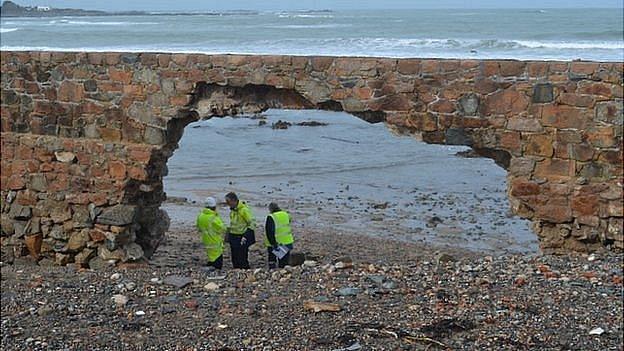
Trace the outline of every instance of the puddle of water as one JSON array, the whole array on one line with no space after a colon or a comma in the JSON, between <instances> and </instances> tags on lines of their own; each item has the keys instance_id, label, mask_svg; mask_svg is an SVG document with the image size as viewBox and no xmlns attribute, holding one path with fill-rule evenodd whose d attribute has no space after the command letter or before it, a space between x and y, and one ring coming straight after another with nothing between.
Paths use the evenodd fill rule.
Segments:
<instances>
[{"instance_id":1,"label":"puddle of water","mask_svg":"<svg viewBox=\"0 0 624 351\"><path fill-rule=\"evenodd\" d=\"M169 174L163 183L169 196L179 196L200 202L203 197L210 195L220 199L229 191L235 191L253 206L259 219L266 215L265 207L271 201L277 201L292 212L295 226L388 237L398 240L419 241L439 245L489 251L533 252L537 250L536 236L529 230L528 221L510 215L506 191L506 172L488 159L459 157L454 154L467 148L460 146L429 145L405 136L395 136L382 124L369 124L345 113L314 111L269 110L265 113L267 124L259 127L259 119L239 118L216 118L191 124L186 129L179 148L168 162ZM172 218L172 226L194 224L195 210L167 203L166 208ZM270 125L278 120L287 121L294 125L285 130L273 130ZM326 122L326 126L299 126L293 124L308 120Z\"/></svg>"}]
</instances>

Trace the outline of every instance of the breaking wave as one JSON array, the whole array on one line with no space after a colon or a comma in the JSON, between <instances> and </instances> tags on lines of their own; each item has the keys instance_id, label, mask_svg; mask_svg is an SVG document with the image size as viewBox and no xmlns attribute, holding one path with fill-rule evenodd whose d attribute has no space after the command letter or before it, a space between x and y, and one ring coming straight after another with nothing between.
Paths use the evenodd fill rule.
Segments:
<instances>
[{"instance_id":1,"label":"breaking wave","mask_svg":"<svg viewBox=\"0 0 624 351\"><path fill-rule=\"evenodd\" d=\"M53 25L89 25L112 26L135 25L153 25L160 24L157 22L137 22L115 21L95 21L73 20L62 19L58 20L52 20L47 23Z\"/></svg>"},{"instance_id":2,"label":"breaking wave","mask_svg":"<svg viewBox=\"0 0 624 351\"><path fill-rule=\"evenodd\" d=\"M289 38L281 39L244 40L227 43L218 40L205 41L200 44L189 43L181 44L164 41L141 44L131 44L110 46L94 45L87 45L80 47L69 45L60 47L3 45L2 50L111 51L150 52L176 52L218 54L273 54L296 55L367 56L439 58L486 58L540 60L546 59L567 60L580 58L590 60L621 61L624 57L624 41L546 41L483 39L416 39L394 38ZM297 25L284 25L283 28L298 28ZM332 28L322 25L315 25L319 28Z\"/></svg>"},{"instance_id":3,"label":"breaking wave","mask_svg":"<svg viewBox=\"0 0 624 351\"><path fill-rule=\"evenodd\" d=\"M20 29L18 28L0 28L0 33L7 33L14 32Z\"/></svg>"}]
</instances>

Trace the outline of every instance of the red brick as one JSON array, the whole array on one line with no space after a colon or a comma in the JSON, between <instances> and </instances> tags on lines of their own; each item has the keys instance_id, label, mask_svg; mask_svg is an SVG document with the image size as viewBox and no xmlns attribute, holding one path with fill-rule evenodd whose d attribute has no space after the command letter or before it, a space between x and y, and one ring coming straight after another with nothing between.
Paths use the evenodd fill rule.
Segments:
<instances>
[{"instance_id":1,"label":"red brick","mask_svg":"<svg viewBox=\"0 0 624 351\"><path fill-rule=\"evenodd\" d=\"M125 165L121 162L117 161L114 161L109 163L109 172L112 177L116 179L121 180L125 179L126 175L126 169Z\"/></svg>"},{"instance_id":2,"label":"red brick","mask_svg":"<svg viewBox=\"0 0 624 351\"><path fill-rule=\"evenodd\" d=\"M55 178L53 181L49 181L48 184L48 191L51 192L58 192L65 191L69 189L70 180L68 174L64 173L57 173Z\"/></svg>"},{"instance_id":3,"label":"red brick","mask_svg":"<svg viewBox=\"0 0 624 351\"><path fill-rule=\"evenodd\" d=\"M594 153L594 148L589 145L582 143L584 144L572 144L571 147L571 151L570 158L572 158L578 161L588 161L592 160Z\"/></svg>"},{"instance_id":4,"label":"red brick","mask_svg":"<svg viewBox=\"0 0 624 351\"><path fill-rule=\"evenodd\" d=\"M453 113L456 109L455 105L452 101L443 99L439 99L429 105L429 109L434 112L447 113Z\"/></svg>"},{"instance_id":5,"label":"red brick","mask_svg":"<svg viewBox=\"0 0 624 351\"><path fill-rule=\"evenodd\" d=\"M169 98L169 103L174 106L186 106L190 101L189 95L178 95Z\"/></svg>"},{"instance_id":6,"label":"red brick","mask_svg":"<svg viewBox=\"0 0 624 351\"><path fill-rule=\"evenodd\" d=\"M530 155L542 156L547 157L552 157L553 153L553 146L551 136L547 134L540 134L536 135L529 135L527 139L527 144L525 148L525 154Z\"/></svg>"},{"instance_id":7,"label":"red brick","mask_svg":"<svg viewBox=\"0 0 624 351\"><path fill-rule=\"evenodd\" d=\"M356 97L361 100L366 100L371 98L372 96L372 91L370 88L366 87L357 87L353 89L353 90L355 97Z\"/></svg>"},{"instance_id":8,"label":"red brick","mask_svg":"<svg viewBox=\"0 0 624 351\"><path fill-rule=\"evenodd\" d=\"M99 193L95 193L89 194L89 201L93 203L97 206L101 206L107 204L108 202L108 196L107 194L102 192L97 192Z\"/></svg>"},{"instance_id":9,"label":"red brick","mask_svg":"<svg viewBox=\"0 0 624 351\"><path fill-rule=\"evenodd\" d=\"M514 151L519 150L521 146L521 142L520 133L516 132L512 132L511 131L507 132L503 132L501 133L499 142L502 147L508 150L510 150Z\"/></svg>"},{"instance_id":10,"label":"red brick","mask_svg":"<svg viewBox=\"0 0 624 351\"><path fill-rule=\"evenodd\" d=\"M122 92L123 90L123 84L118 82L99 81L97 84L98 90L99 90L106 93L111 92Z\"/></svg>"},{"instance_id":11,"label":"red brick","mask_svg":"<svg viewBox=\"0 0 624 351\"><path fill-rule=\"evenodd\" d=\"M144 168L138 167L130 167L128 170L128 174L131 179L140 180L142 181L147 179L147 174Z\"/></svg>"},{"instance_id":12,"label":"red brick","mask_svg":"<svg viewBox=\"0 0 624 351\"><path fill-rule=\"evenodd\" d=\"M102 63L103 59L103 54L101 53L94 52L91 52L87 53L88 62L93 65L99 65Z\"/></svg>"},{"instance_id":13,"label":"red brick","mask_svg":"<svg viewBox=\"0 0 624 351\"><path fill-rule=\"evenodd\" d=\"M534 182L521 180L513 181L510 192L512 196L518 197L531 196L540 194L540 185Z\"/></svg>"},{"instance_id":14,"label":"red brick","mask_svg":"<svg viewBox=\"0 0 624 351\"><path fill-rule=\"evenodd\" d=\"M17 203L23 206L32 206L36 205L37 201L37 196L36 192L28 190L20 191L18 191L16 199Z\"/></svg>"},{"instance_id":15,"label":"red brick","mask_svg":"<svg viewBox=\"0 0 624 351\"><path fill-rule=\"evenodd\" d=\"M570 177L574 175L575 169L575 163L574 161L558 159L546 159L536 164L535 175L541 178L561 178Z\"/></svg>"},{"instance_id":16,"label":"red brick","mask_svg":"<svg viewBox=\"0 0 624 351\"><path fill-rule=\"evenodd\" d=\"M581 83L578 90L579 93L584 94L595 95L609 97L613 97L612 89L614 85L600 82L589 82L587 83Z\"/></svg>"},{"instance_id":17,"label":"red brick","mask_svg":"<svg viewBox=\"0 0 624 351\"><path fill-rule=\"evenodd\" d=\"M437 73L439 70L440 64L439 60L422 60L421 63L421 72L430 74L433 73Z\"/></svg>"},{"instance_id":18,"label":"red brick","mask_svg":"<svg viewBox=\"0 0 624 351\"><path fill-rule=\"evenodd\" d=\"M558 100L561 104L580 107L589 107L594 105L595 101L594 96L588 95L584 95L569 93L561 93Z\"/></svg>"},{"instance_id":19,"label":"red brick","mask_svg":"<svg viewBox=\"0 0 624 351\"><path fill-rule=\"evenodd\" d=\"M404 74L410 75L417 74L420 72L420 62L419 60L411 59L400 59L399 61L398 59L397 69L399 73Z\"/></svg>"},{"instance_id":20,"label":"red brick","mask_svg":"<svg viewBox=\"0 0 624 351\"><path fill-rule=\"evenodd\" d=\"M75 204L88 204L89 202L89 194L87 193L71 193L66 195L66 200L68 203Z\"/></svg>"},{"instance_id":21,"label":"red brick","mask_svg":"<svg viewBox=\"0 0 624 351\"><path fill-rule=\"evenodd\" d=\"M188 55L186 54L172 54L171 57L172 61L176 64L180 66L186 66L186 65L188 61ZM230 56L233 57L239 57L237 56ZM230 63L230 61L227 62Z\"/></svg>"},{"instance_id":22,"label":"red brick","mask_svg":"<svg viewBox=\"0 0 624 351\"><path fill-rule=\"evenodd\" d=\"M483 61L482 64L482 72L484 76L489 77L494 76L499 74L499 63L496 61Z\"/></svg>"},{"instance_id":23,"label":"red brick","mask_svg":"<svg viewBox=\"0 0 624 351\"><path fill-rule=\"evenodd\" d=\"M120 54L118 53L104 53L104 62L108 65L115 65L120 63Z\"/></svg>"},{"instance_id":24,"label":"red brick","mask_svg":"<svg viewBox=\"0 0 624 351\"><path fill-rule=\"evenodd\" d=\"M527 71L529 76L532 77L543 77L547 76L548 72L548 63L544 62L529 62L527 65Z\"/></svg>"},{"instance_id":25,"label":"red brick","mask_svg":"<svg viewBox=\"0 0 624 351\"><path fill-rule=\"evenodd\" d=\"M121 131L117 129L107 128L99 128L98 131L103 141L120 141L122 136Z\"/></svg>"},{"instance_id":26,"label":"red brick","mask_svg":"<svg viewBox=\"0 0 624 351\"><path fill-rule=\"evenodd\" d=\"M171 54L158 54L158 65L165 68L168 67L171 60Z\"/></svg>"},{"instance_id":27,"label":"red brick","mask_svg":"<svg viewBox=\"0 0 624 351\"><path fill-rule=\"evenodd\" d=\"M487 115L496 114L511 114L516 115L526 110L529 104L529 100L525 94L519 91L511 90L506 90L495 93L486 97L485 102L485 112Z\"/></svg>"},{"instance_id":28,"label":"red brick","mask_svg":"<svg viewBox=\"0 0 624 351\"><path fill-rule=\"evenodd\" d=\"M501 61L500 64L500 74L503 76L521 76L524 72L526 65L526 63L521 61Z\"/></svg>"},{"instance_id":29,"label":"red brick","mask_svg":"<svg viewBox=\"0 0 624 351\"><path fill-rule=\"evenodd\" d=\"M557 223L561 223L570 222L573 218L571 209L568 202L565 198L558 198L556 197L549 199L546 205L537 207L536 212L536 217L550 222Z\"/></svg>"},{"instance_id":30,"label":"red brick","mask_svg":"<svg viewBox=\"0 0 624 351\"><path fill-rule=\"evenodd\" d=\"M572 210L575 216L586 216L597 215L598 211L599 197L596 195L585 195L583 196L575 196L572 198L571 205Z\"/></svg>"},{"instance_id":31,"label":"red brick","mask_svg":"<svg viewBox=\"0 0 624 351\"><path fill-rule=\"evenodd\" d=\"M589 143L594 146L599 147L603 147L607 148L616 146L617 142L617 139L615 135L615 128L610 126L606 127L597 127L587 130L585 134Z\"/></svg>"},{"instance_id":32,"label":"red brick","mask_svg":"<svg viewBox=\"0 0 624 351\"><path fill-rule=\"evenodd\" d=\"M58 91L58 99L62 101L71 102L82 102L84 95L84 89L82 84L75 83L70 81L63 81Z\"/></svg>"},{"instance_id":33,"label":"red brick","mask_svg":"<svg viewBox=\"0 0 624 351\"><path fill-rule=\"evenodd\" d=\"M563 105L544 105L541 110L541 119L543 125L552 127L566 129L564 128L580 129L584 129L587 125L591 118L589 111L586 109L579 108Z\"/></svg>"},{"instance_id":34,"label":"red brick","mask_svg":"<svg viewBox=\"0 0 624 351\"><path fill-rule=\"evenodd\" d=\"M138 149L131 149L130 152L130 157L134 160L141 163L147 163L151 158L151 150L146 148L142 148Z\"/></svg>"},{"instance_id":35,"label":"red brick","mask_svg":"<svg viewBox=\"0 0 624 351\"><path fill-rule=\"evenodd\" d=\"M598 63L588 62L572 62L570 66L570 73L589 75L593 74L597 69L598 69L599 65Z\"/></svg>"},{"instance_id":36,"label":"red brick","mask_svg":"<svg viewBox=\"0 0 624 351\"><path fill-rule=\"evenodd\" d=\"M126 71L120 70L114 67L110 67L109 70L109 76L112 81L119 82L126 84L130 83L132 79L133 73L132 71Z\"/></svg>"}]
</instances>

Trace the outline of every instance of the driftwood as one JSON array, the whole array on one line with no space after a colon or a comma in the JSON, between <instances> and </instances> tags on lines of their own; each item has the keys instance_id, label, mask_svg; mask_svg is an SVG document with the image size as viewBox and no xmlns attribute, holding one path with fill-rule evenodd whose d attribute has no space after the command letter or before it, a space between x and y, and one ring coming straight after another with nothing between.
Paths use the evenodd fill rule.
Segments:
<instances>
[{"instance_id":1,"label":"driftwood","mask_svg":"<svg viewBox=\"0 0 624 351\"><path fill-rule=\"evenodd\" d=\"M400 328L385 326L381 323L353 323L347 326L347 329L353 332L364 332L370 335L378 337L388 337L402 340L408 343L414 343L418 342L436 346L446 349L450 349L451 348L447 345L424 334L410 331Z\"/></svg>"},{"instance_id":2,"label":"driftwood","mask_svg":"<svg viewBox=\"0 0 624 351\"><path fill-rule=\"evenodd\" d=\"M307 310L311 310L315 312L315 313L320 312L337 312L341 310L341 309L340 305L333 303L321 302L310 300L308 300L304 302L304 309Z\"/></svg>"}]
</instances>

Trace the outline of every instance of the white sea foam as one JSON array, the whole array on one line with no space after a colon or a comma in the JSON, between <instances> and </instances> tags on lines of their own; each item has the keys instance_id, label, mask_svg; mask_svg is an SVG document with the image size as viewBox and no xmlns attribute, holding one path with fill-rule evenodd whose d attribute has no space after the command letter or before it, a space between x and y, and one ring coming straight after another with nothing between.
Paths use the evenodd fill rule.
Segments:
<instances>
[{"instance_id":1,"label":"white sea foam","mask_svg":"<svg viewBox=\"0 0 624 351\"><path fill-rule=\"evenodd\" d=\"M558 42L536 41L532 41L514 40L514 42L521 46L529 48L536 48L559 49L609 49L611 50L624 49L624 41L603 41L569 42Z\"/></svg>"},{"instance_id":2,"label":"white sea foam","mask_svg":"<svg viewBox=\"0 0 624 351\"><path fill-rule=\"evenodd\" d=\"M20 29L18 28L0 28L0 33L7 33L14 32Z\"/></svg>"},{"instance_id":3,"label":"white sea foam","mask_svg":"<svg viewBox=\"0 0 624 351\"><path fill-rule=\"evenodd\" d=\"M298 25L295 24L291 25L273 25L267 26L267 28L290 29L320 29L335 28L339 28L352 27L352 25L350 24L318 24L302 25Z\"/></svg>"},{"instance_id":4,"label":"white sea foam","mask_svg":"<svg viewBox=\"0 0 624 351\"><path fill-rule=\"evenodd\" d=\"M305 14L287 13L283 13L278 15L278 17L283 18L332 18L335 16L328 14Z\"/></svg>"},{"instance_id":5,"label":"white sea foam","mask_svg":"<svg viewBox=\"0 0 624 351\"><path fill-rule=\"evenodd\" d=\"M55 25L75 25L80 26L87 25L92 26L90 25L103 26L115 26L138 25L156 25L160 23L156 22L137 22L115 21L95 21L73 20L62 19L60 20L52 20L48 22L48 24Z\"/></svg>"}]
</instances>

